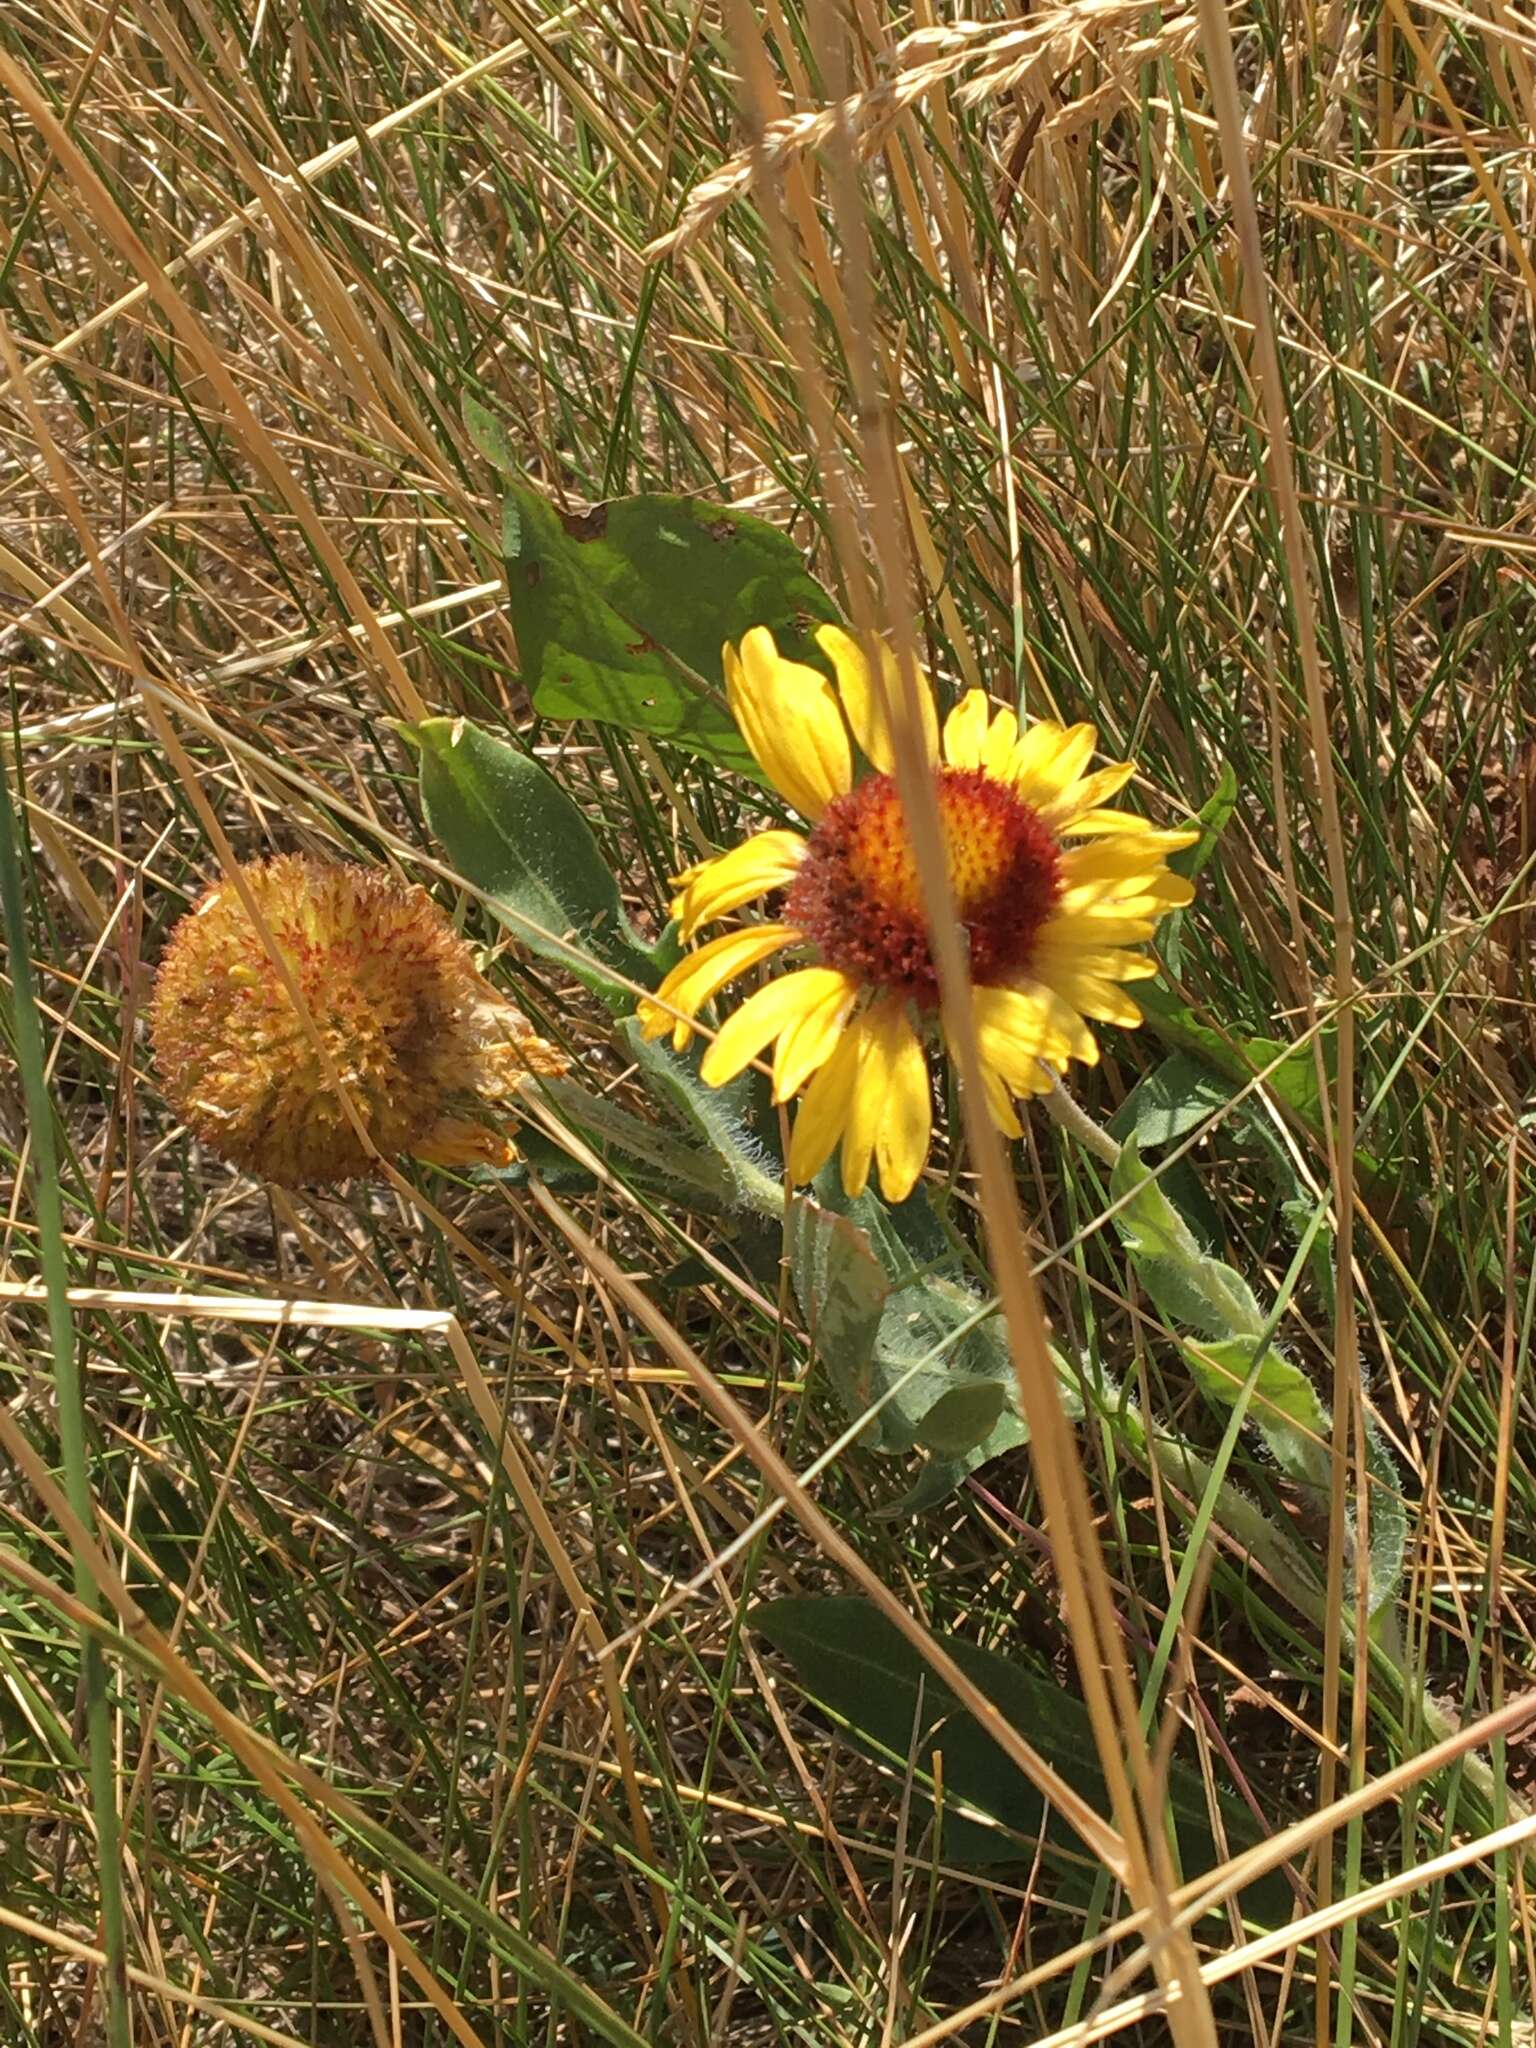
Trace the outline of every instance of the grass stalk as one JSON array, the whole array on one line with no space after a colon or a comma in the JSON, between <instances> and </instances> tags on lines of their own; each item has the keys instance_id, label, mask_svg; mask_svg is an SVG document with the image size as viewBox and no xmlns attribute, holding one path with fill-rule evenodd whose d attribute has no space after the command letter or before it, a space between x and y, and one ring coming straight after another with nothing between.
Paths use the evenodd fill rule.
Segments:
<instances>
[{"instance_id":1,"label":"grass stalk","mask_svg":"<svg viewBox=\"0 0 1536 2048\"><path fill-rule=\"evenodd\" d=\"M44 1042L30 965L30 944L10 773L0 748L0 903L9 957L16 1052L26 1106L39 1263L47 1291L47 1318L59 1444L68 1501L81 1526L92 1531L95 1519L84 1382L73 1313L68 1300L68 1271L52 1097L47 1084ZM79 1684L84 1705L90 1804L98 1868L98 1901L104 1958L102 1990L109 2048L130 2048L132 2033L128 1961L128 1932L112 1706L107 1664L97 1637L83 1629L79 1636ZM104 1610L88 1550L71 1545L75 1597L94 1615Z\"/></svg>"}]
</instances>

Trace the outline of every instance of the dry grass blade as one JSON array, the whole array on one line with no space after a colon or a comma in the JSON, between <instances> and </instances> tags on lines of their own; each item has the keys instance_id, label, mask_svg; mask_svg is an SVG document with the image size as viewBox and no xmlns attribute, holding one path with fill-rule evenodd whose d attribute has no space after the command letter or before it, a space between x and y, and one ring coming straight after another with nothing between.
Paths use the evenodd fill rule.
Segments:
<instances>
[{"instance_id":1,"label":"dry grass blade","mask_svg":"<svg viewBox=\"0 0 1536 2048\"><path fill-rule=\"evenodd\" d=\"M202 326L115 202L112 195L35 87L13 61L0 51L0 80L35 124L74 181L103 231L137 276L210 383L249 452L298 521L362 630L391 702L404 717L423 717L427 710L347 562L335 546L307 496L241 392L216 348L210 344ZM20 382L20 365L13 360L6 365L11 380Z\"/></svg>"},{"instance_id":2,"label":"dry grass blade","mask_svg":"<svg viewBox=\"0 0 1536 2048\"><path fill-rule=\"evenodd\" d=\"M1173 1919L1168 1900L1171 1875L1148 1751L1141 1728L1076 1443L1068 1427L1025 1237L1015 1183L986 1103L968 959L933 774L924 744L917 649L909 600L908 553L896 510L901 502L887 382L873 348L874 301L862 202L848 138L841 135L831 163L832 211L844 242L849 314L848 350L860 426L863 489L876 575L865 578L862 555L843 554L840 566L854 596L853 615L871 647L888 635L897 663L899 693L883 705L942 998L945 1037L959 1068L965 1135L978 1180L981 1210L1065 1604L1065 1617L1122 1846L1118 1875L1150 1918L1149 1955L1158 1978L1183 1989L1173 2022L1176 2040L1214 2042L1214 2021L1202 1991L1194 1946ZM824 10L817 9L824 67L835 78L841 69L843 38ZM887 695L883 667L871 660L878 690Z\"/></svg>"},{"instance_id":3,"label":"dry grass blade","mask_svg":"<svg viewBox=\"0 0 1536 2048\"><path fill-rule=\"evenodd\" d=\"M535 1186L535 1198L588 1265L662 1345L710 1410L740 1443L812 1538L902 1633L938 1677L968 1709L1030 1781L1038 1787L1111 1870L1123 1870L1123 1849L1113 1831L1037 1752L871 1570L813 1502L793 1472L752 1423L751 1419L643 1293L547 1191Z\"/></svg>"},{"instance_id":4,"label":"dry grass blade","mask_svg":"<svg viewBox=\"0 0 1536 2048\"><path fill-rule=\"evenodd\" d=\"M11 1075L16 961L0 971L0 1925L0 2041L29 2048L88 2038L109 1969L80 1706L87 1631L123 1848L123 2003L141 2048L230 2038L396 2048L424 2039L901 2046L1200 2035L1223 2044L1524 2040L1532 2007L1533 1450L1536 755L1530 212L1536 39L1503 4L1275 9L1073 0L971 20L862 0L558 5L552 0L15 0L0 25L0 627L25 933L55 1149L58 1231L40 1227L33 1129ZM1142 1031L1107 1024L1064 1120L1037 1113L1005 1162L946 1081L925 1196L993 1331L1002 1280L1036 1440L981 1464L876 1450L835 1394L821 1322L798 1304L765 1196L787 1133L767 1111L747 1207L693 1210L554 1098L524 1109L525 1164L278 1195L224 1169L160 1096L143 1018L167 935L213 874L279 850L379 864L423 881L612 1123L664 1121L564 930L527 958L431 837L395 712L465 716L549 772L589 825L637 932L659 934L679 868L781 820L766 790L660 734L551 715L501 555L500 479L465 429L466 398L500 421L508 461L567 515L645 491L753 510L787 535L860 632L889 627L939 691L1097 726L1101 755L1140 764L1124 801L1160 824L1208 808L1196 904L1170 920ZM1140 1129L1163 1189L1278 1317L1278 1345L1334 1405L1333 1519L1227 1413L1122 1250L1128 1203L1099 1125ZM999 1652L1062 1698L1061 1727L998 1727L992 1766L1021 1804L1042 1784L1076 1825L1005 1827L965 1771L964 1716L859 1748L754 1623L761 1602L855 1592L882 1605L925 1687L953 1674L935 1642ZM80 1343L84 1450L108 1615L77 1601L46 1482L62 1469L43 1251ZM1368 1632L1343 1611L1346 1521L1359 1513L1407 1571ZM941 940L951 928L924 773L907 734L901 768ZM949 1025L967 1054L965 965L948 946ZM1085 1412L1062 1420L1040 1317ZM1289 1921L1240 1922L1275 1871ZM1367 1414L1392 1460L1357 1485Z\"/></svg>"},{"instance_id":5,"label":"dry grass blade","mask_svg":"<svg viewBox=\"0 0 1536 2048\"><path fill-rule=\"evenodd\" d=\"M177 2006L183 2006L228 2029L230 2034L264 2043L266 2048L310 2048L295 2035L266 2026L262 2021L187 1987L171 1982L130 1963L128 1970L130 1981ZM84 1937L75 1937L0 1905L0 1924L22 1939L40 1944L92 1969L101 1969L107 1961L105 1954Z\"/></svg>"},{"instance_id":6,"label":"dry grass blade","mask_svg":"<svg viewBox=\"0 0 1536 2048\"><path fill-rule=\"evenodd\" d=\"M1353 1245L1355 1153L1354 918L1351 879L1335 771L1332 725L1316 630L1312 578L1292 457L1287 412L1228 19L1218 0L1200 0L1200 16L1240 249L1244 301L1255 342L1255 377L1266 426L1266 468L1283 549L1297 657L1305 689L1313 771L1317 776L1334 933L1334 997L1339 1006L1337 1075L1327 1127L1335 1220L1334 1427L1328 1568L1320 1801L1325 1810L1333 1804L1345 1589L1347 1505L1352 1494L1360 1503L1362 1549L1369 1550L1369 1484L1356 1317ZM1356 1780L1364 1774L1370 1621L1366 1573L1356 1571L1351 1767ZM1319 1961L1317 2026L1320 2043L1332 2033L1327 1949ZM1319 1896L1326 1908L1332 1889L1332 1850L1325 1839L1319 1865ZM1320 1097L1329 1100L1328 1077L1319 1053L1317 1067ZM1293 932L1302 937L1299 906L1293 903Z\"/></svg>"},{"instance_id":7,"label":"dry grass blade","mask_svg":"<svg viewBox=\"0 0 1536 2048\"><path fill-rule=\"evenodd\" d=\"M760 182L780 177L788 164L837 140L867 156L880 149L903 114L957 80L961 101L971 104L1005 96L1015 103L1024 124L1035 110L1054 104L1059 80L1087 63L1100 70L1100 81L1091 97L1073 99L1045 123L1044 135L1056 135L1113 115L1122 103L1135 97L1137 76L1147 64L1186 52L1195 35L1196 17L1191 11L1173 15L1151 34L1133 33L1145 24L1145 11L1124 0L1072 0L1034 15L1021 27L965 23L943 28L919 28L901 39L890 56L893 76L826 106L765 120L753 147L732 157L690 191L678 224L648 245L644 253L651 261L677 255L697 244L722 213Z\"/></svg>"}]
</instances>

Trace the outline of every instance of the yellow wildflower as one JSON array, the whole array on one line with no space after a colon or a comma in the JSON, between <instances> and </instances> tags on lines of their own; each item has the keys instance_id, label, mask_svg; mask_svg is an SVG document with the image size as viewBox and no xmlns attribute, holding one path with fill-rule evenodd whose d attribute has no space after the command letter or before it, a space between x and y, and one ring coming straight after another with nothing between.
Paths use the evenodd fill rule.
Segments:
<instances>
[{"instance_id":1,"label":"yellow wildflower","mask_svg":"<svg viewBox=\"0 0 1536 2048\"><path fill-rule=\"evenodd\" d=\"M705 1083L722 1086L771 1047L775 1101L801 1095L788 1162L794 1181L811 1180L839 1144L845 1190L861 1193L874 1162L887 1200L904 1200L926 1164L931 1132L931 1088L924 1040L938 1016L938 988L917 868L900 800L881 693L861 645L839 627L823 626L817 636L837 679L780 656L769 629L756 627L723 653L729 703L744 738L770 781L808 823L808 831L767 830L683 873L673 907L683 938L769 894L783 894L778 919L730 930L684 957L641 1010L644 1031L685 1047L697 1013L731 981L779 952L801 951L805 963L768 981L725 1021L701 1063ZM1135 772L1128 762L1091 767L1098 737L1091 724L1027 726L972 689L940 725L925 680L924 723L956 906L966 934L985 1084L993 1121L1010 1137L1022 1134L1013 1099L1044 1092L1067 1061L1096 1062L1099 1050L1087 1019L1134 1027L1142 1014L1121 985L1155 973L1155 961L1135 950L1169 909L1192 900L1192 884L1166 866L1166 856L1198 838L1195 829L1155 830L1143 818L1106 807ZM895 690L895 657L882 647L888 689ZM871 770L857 774L855 744Z\"/></svg>"}]
</instances>

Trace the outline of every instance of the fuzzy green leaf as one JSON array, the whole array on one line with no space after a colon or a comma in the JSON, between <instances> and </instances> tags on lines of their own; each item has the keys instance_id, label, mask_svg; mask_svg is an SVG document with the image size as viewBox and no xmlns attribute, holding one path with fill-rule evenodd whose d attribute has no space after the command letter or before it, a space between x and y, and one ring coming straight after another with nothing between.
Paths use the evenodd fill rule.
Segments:
<instances>
[{"instance_id":1,"label":"fuzzy green leaf","mask_svg":"<svg viewBox=\"0 0 1536 2048\"><path fill-rule=\"evenodd\" d=\"M851 1421L863 1413L876 1397L875 1345L891 1284L865 1233L850 1221L806 1200L796 1201L790 1228L791 1271L797 1298L818 1360L826 1370L843 1411ZM876 1447L887 1446L888 1419L884 1412L869 1423L864 1440Z\"/></svg>"},{"instance_id":2,"label":"fuzzy green leaf","mask_svg":"<svg viewBox=\"0 0 1536 2048\"><path fill-rule=\"evenodd\" d=\"M879 1401L865 1439L872 1448L902 1452L921 1445L950 1460L962 1457L993 1436L1014 1398L1015 1380L1005 1334L997 1316L981 1316L984 1305L968 1288L944 1274L916 1268L884 1205L865 1195L844 1214L813 1200L798 1201L792 1226L792 1267L798 1300L842 1407L851 1422Z\"/></svg>"},{"instance_id":3,"label":"fuzzy green leaf","mask_svg":"<svg viewBox=\"0 0 1536 2048\"><path fill-rule=\"evenodd\" d=\"M627 1167L643 1180L674 1199L705 1209L730 1207L731 1193L727 1168L716 1151L680 1136L673 1125L662 1126L635 1116L575 1081L551 1078L542 1082L542 1090L572 1129L610 1164Z\"/></svg>"},{"instance_id":4,"label":"fuzzy green leaf","mask_svg":"<svg viewBox=\"0 0 1536 2048\"><path fill-rule=\"evenodd\" d=\"M746 1076L722 1088L710 1088L699 1079L697 1053L678 1055L665 1039L646 1040L636 1017L628 1016L617 1026L617 1038L652 1096L691 1143L712 1154L721 1163L727 1205L773 1220L783 1217L783 1168L753 1132L753 1083Z\"/></svg>"},{"instance_id":5,"label":"fuzzy green leaf","mask_svg":"<svg viewBox=\"0 0 1536 2048\"><path fill-rule=\"evenodd\" d=\"M1174 992L1152 981L1138 986L1137 999L1155 1035L1175 1049L1190 1052L1241 1086L1267 1070L1266 1088L1311 1128L1320 1128L1321 1110L1315 1057L1310 1043L1292 1044L1270 1038L1221 1032L1204 1023ZM1332 1075L1336 1062L1336 1037L1330 1027L1323 1035L1325 1068Z\"/></svg>"},{"instance_id":6,"label":"fuzzy green leaf","mask_svg":"<svg viewBox=\"0 0 1536 2048\"><path fill-rule=\"evenodd\" d=\"M941 1504L960 1488L972 1472L1029 1441L1029 1433L1012 1394L987 1436L960 1456L934 1455L923 1465L907 1492L877 1511L880 1518L889 1520L918 1516Z\"/></svg>"},{"instance_id":7,"label":"fuzzy green leaf","mask_svg":"<svg viewBox=\"0 0 1536 2048\"><path fill-rule=\"evenodd\" d=\"M1253 1383L1247 1417L1287 1476L1314 1489L1326 1489L1329 1480L1331 1413L1307 1375L1272 1344L1265 1348ZM1254 1344L1245 1338L1227 1341L1187 1342L1182 1347L1200 1387L1219 1406L1230 1411L1253 1370Z\"/></svg>"},{"instance_id":8,"label":"fuzzy green leaf","mask_svg":"<svg viewBox=\"0 0 1536 2048\"><path fill-rule=\"evenodd\" d=\"M1179 1329L1196 1332L1202 1341L1183 1345L1198 1382L1207 1395L1230 1413L1253 1375L1246 1417L1286 1475L1317 1493L1326 1493L1331 1469L1332 1413L1308 1378L1266 1335L1267 1321L1245 1280L1231 1267L1205 1253L1140 1158L1134 1136L1127 1141L1111 1177L1111 1194L1126 1201L1115 1217L1116 1228L1144 1287L1164 1317ZM1368 1420L1368 1472L1372 1481L1369 1573L1372 1611L1394 1595L1401 1575L1407 1526L1395 1467L1378 1429Z\"/></svg>"},{"instance_id":9,"label":"fuzzy green leaf","mask_svg":"<svg viewBox=\"0 0 1536 2048\"><path fill-rule=\"evenodd\" d=\"M1236 1269L1204 1252L1191 1230L1144 1165L1134 1135L1127 1139L1111 1175L1111 1192L1117 1203L1115 1227L1149 1296L1169 1321L1217 1340L1262 1337L1265 1321L1248 1283Z\"/></svg>"},{"instance_id":10,"label":"fuzzy green leaf","mask_svg":"<svg viewBox=\"0 0 1536 2048\"><path fill-rule=\"evenodd\" d=\"M1004 1414L1009 1392L1009 1382L995 1379L973 1380L950 1388L927 1411L921 1422L921 1442L942 1457L961 1457L987 1440Z\"/></svg>"},{"instance_id":11,"label":"fuzzy green leaf","mask_svg":"<svg viewBox=\"0 0 1536 2048\"><path fill-rule=\"evenodd\" d=\"M1223 762L1216 789L1196 815L1194 822L1201 830L1202 837L1196 844L1173 857L1172 864L1190 879L1196 878L1215 854L1220 839L1236 808L1239 795L1239 781L1231 762Z\"/></svg>"},{"instance_id":12,"label":"fuzzy green leaf","mask_svg":"<svg viewBox=\"0 0 1536 2048\"><path fill-rule=\"evenodd\" d=\"M1366 1459L1369 1478L1368 1527L1371 1612L1377 1614L1396 1593L1402 1579L1408 1538L1408 1514L1396 1461L1375 1418L1367 1411L1365 1418Z\"/></svg>"},{"instance_id":13,"label":"fuzzy green leaf","mask_svg":"<svg viewBox=\"0 0 1536 2048\"><path fill-rule=\"evenodd\" d=\"M559 963L619 1008L634 1000L616 976L651 987L657 978L650 951L632 930L623 912L616 882L578 808L545 770L525 754L465 721L438 717L404 730L419 754L422 797L428 823L458 872L487 897L500 919L532 953Z\"/></svg>"},{"instance_id":14,"label":"fuzzy green leaf","mask_svg":"<svg viewBox=\"0 0 1536 2048\"><path fill-rule=\"evenodd\" d=\"M1186 1055L1178 1054L1168 1059L1140 1080L1112 1119L1111 1130L1118 1137L1133 1135L1142 1152L1175 1144L1230 1106L1233 1087L1208 1067Z\"/></svg>"}]
</instances>

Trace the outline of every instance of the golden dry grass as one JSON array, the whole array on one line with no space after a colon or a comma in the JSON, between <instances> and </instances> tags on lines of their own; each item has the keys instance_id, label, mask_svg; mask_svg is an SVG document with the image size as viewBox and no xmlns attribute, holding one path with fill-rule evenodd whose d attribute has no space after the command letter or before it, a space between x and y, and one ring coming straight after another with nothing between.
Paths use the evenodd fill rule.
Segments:
<instances>
[{"instance_id":1,"label":"golden dry grass","mask_svg":"<svg viewBox=\"0 0 1536 2048\"><path fill-rule=\"evenodd\" d=\"M976 22L832 9L488 4L19 5L0 20L5 253L0 265L0 586L32 962L54 1109L95 1533L49 1474L67 1463L22 1094L7 1081L0 1695L6 1742L0 2040L69 2041L871 2043L1526 2040L1533 1970L1518 1722L1479 1723L1530 1683L1531 1616L1529 987L1533 41L1505 6L1151 14L1107 0ZM429 843L394 718L461 711L534 747L592 819L640 922L654 928L678 857L731 834L747 794L670 750L534 719L500 582L497 488L461 423L466 394L498 411L528 472L563 505L661 487L746 503L791 529L855 618L879 616L946 680L1082 717L1194 805L1232 768L1237 805L1168 966L1209 1026L1327 1048L1333 1122L1310 1132L1258 1101L1302 1191L1327 1208L1339 1288L1299 1275L1282 1334L1334 1397L1343 1500L1367 1398L1402 1468L1411 1562L1392 1633L1476 1766L1462 1779L1344 1625L1342 1519L1301 1531L1333 1574L1321 1614L1300 1613L1223 1515L1191 1546L1199 1499L1108 1410L1069 1431L1040 1362L1037 1300L1079 1349L1213 1453L1221 1435L1127 1277L1095 1161L1045 1121L1013 1161L955 1117L952 1219L1001 1286L1037 1438L923 1521L879 1517L906 1477L856 1448L800 1481L838 1426L776 1271L607 1175L594 1190L419 1177L325 1198L269 1196L189 1146L147 1070L141 1014L163 936L208 875L236 857L302 847L399 865L460 911L496 979L605 1086L635 1102L600 1017L569 980L518 957ZM757 1596L881 1588L914 1627L1031 1653L1089 1700L1113 1779L1098 1844L1130 1892L1027 1865L977 1876L937 1868L902 1783L838 1741L744 1620ZM1286 1846L1296 1918L1267 1935L1212 1914L1147 1951L1123 1916L1169 1909L1148 1775L1164 1733L1213 1786L1236 1784ZM1235 1104L1191 1150L1223 1248L1273 1292L1294 1254L1260 1144ZM87 1722L108 1728L122 1854L102 1873ZM1107 1116L1154 1052L1118 1037L1092 1095ZM1233 1476L1284 1516L1276 1474L1243 1447ZM102 1982L118 1894L129 1986ZM775 1500L787 1509L712 1569Z\"/></svg>"}]
</instances>

